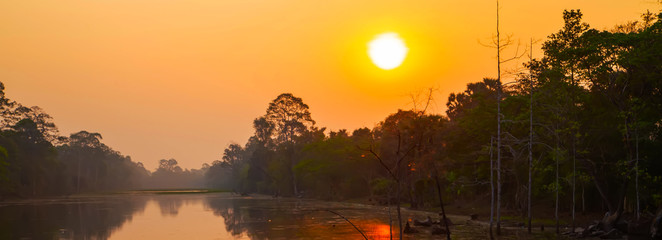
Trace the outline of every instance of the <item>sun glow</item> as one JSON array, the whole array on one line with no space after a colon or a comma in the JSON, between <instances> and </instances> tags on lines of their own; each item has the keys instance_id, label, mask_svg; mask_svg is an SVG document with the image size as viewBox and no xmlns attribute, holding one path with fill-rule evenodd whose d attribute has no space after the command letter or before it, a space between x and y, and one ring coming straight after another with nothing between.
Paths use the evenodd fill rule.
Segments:
<instances>
[{"instance_id":1,"label":"sun glow","mask_svg":"<svg viewBox=\"0 0 662 240\"><path fill-rule=\"evenodd\" d=\"M376 36L373 40L368 43L368 54L375 65L380 68L386 70L391 70L401 65L405 58L409 50L406 46L404 42L397 33L384 33Z\"/></svg>"}]
</instances>

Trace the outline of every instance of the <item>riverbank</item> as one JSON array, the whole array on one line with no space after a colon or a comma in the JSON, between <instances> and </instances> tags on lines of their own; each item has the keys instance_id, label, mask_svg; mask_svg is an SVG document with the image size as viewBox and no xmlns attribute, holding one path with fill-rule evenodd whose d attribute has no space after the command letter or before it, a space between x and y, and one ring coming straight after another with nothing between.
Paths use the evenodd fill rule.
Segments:
<instances>
[{"instance_id":1,"label":"riverbank","mask_svg":"<svg viewBox=\"0 0 662 240\"><path fill-rule=\"evenodd\" d=\"M532 231L529 235L527 224L528 221L526 216L522 216L519 211L507 209L502 209L501 218L502 234L498 238L496 235L496 223L494 223L493 230L496 239L575 239L562 234L571 231L572 227L571 212L563 211L559 213L559 232L561 233L557 238L556 229L556 221L554 217L554 208L549 208L542 205L533 206ZM456 201L444 206L447 217L455 224L451 229L452 235L466 239L484 239L489 237L490 204L489 200L477 199L471 201ZM419 212L419 216L418 220L425 220L428 215L434 220L440 219L441 207L428 207L416 209L409 208L409 204L405 204L400 207L406 211ZM601 219L604 213L585 213L577 212L575 218L575 227L583 229L596 221ZM378 205L366 198L359 198L347 200L349 202L370 205ZM597 238L585 238L588 239L599 239ZM494 216L496 222L496 212Z\"/></svg>"}]
</instances>

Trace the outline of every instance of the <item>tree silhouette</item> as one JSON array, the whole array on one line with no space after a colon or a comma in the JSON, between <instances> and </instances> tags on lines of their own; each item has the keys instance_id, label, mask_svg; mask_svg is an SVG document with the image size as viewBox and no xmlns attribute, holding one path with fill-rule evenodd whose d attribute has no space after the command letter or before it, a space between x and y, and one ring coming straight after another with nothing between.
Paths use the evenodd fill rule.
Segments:
<instances>
[{"instance_id":1,"label":"tree silhouette","mask_svg":"<svg viewBox=\"0 0 662 240\"><path fill-rule=\"evenodd\" d=\"M289 156L286 156L287 162L285 167L289 173L293 189L293 192L296 196L298 193L296 176L292 168L297 164L294 158L294 139L301 136L311 127L316 123L312 120L308 105L304 104L301 98L296 97L290 93L282 93L270 103L264 119L273 129L271 139L277 144L283 145Z\"/></svg>"}]
</instances>

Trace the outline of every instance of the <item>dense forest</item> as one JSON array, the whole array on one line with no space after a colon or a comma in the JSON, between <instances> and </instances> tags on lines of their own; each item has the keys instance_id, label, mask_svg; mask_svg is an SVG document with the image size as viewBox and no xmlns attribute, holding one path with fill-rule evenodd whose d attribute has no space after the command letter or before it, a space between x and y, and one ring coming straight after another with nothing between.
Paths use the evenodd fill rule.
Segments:
<instances>
[{"instance_id":1,"label":"dense forest","mask_svg":"<svg viewBox=\"0 0 662 240\"><path fill-rule=\"evenodd\" d=\"M550 36L542 44L543 58L526 61L524 70L514 76L513 82L502 83L500 78L471 83L464 92L449 94L445 116L427 112L433 92L429 94L426 101L415 102L412 110L399 110L387 117L373 128L331 131L316 126L308 107L301 99L290 94L282 94L270 103L265 114L253 120L255 133L244 145L232 144L225 150L222 161L215 161L207 172L208 179L222 188L231 188L237 191L338 200L368 196L373 200L384 203L404 201L412 208L438 206L436 182L443 186L444 200L488 198L497 194L497 211L502 206L526 216L530 204L544 204L559 211L579 211L608 212L613 224L624 212L634 213L639 219L640 213L653 214L662 206L662 196L659 191L662 180L662 79L662 15L644 14L642 20L628 23L607 31L593 29L583 21L580 10L563 12L564 27Z\"/></svg>"},{"instance_id":2,"label":"dense forest","mask_svg":"<svg viewBox=\"0 0 662 240\"><path fill-rule=\"evenodd\" d=\"M103 143L101 134L84 131L73 133L69 137L61 136L51 117L37 106L28 107L6 98L4 92L4 85L0 81L0 111L2 115L0 130L0 198L31 197L49 195L66 195L78 193L101 192L136 189L163 188L198 188L204 186L205 165L200 169L181 169L175 159L161 159L158 168L153 172L146 170L142 163L132 161L130 157L122 154Z\"/></svg>"},{"instance_id":3,"label":"dense forest","mask_svg":"<svg viewBox=\"0 0 662 240\"><path fill-rule=\"evenodd\" d=\"M338 200L366 197L378 203L402 202L413 208L439 206L437 185L441 186L444 201L496 196L497 209L505 208L527 214L530 204L546 204L558 210L606 212L611 216L620 216L625 212L650 216L662 206L662 119L662 14L645 13L641 20L617 26L610 30L597 30L584 23L579 9L563 12L564 25L558 32L550 35L542 45L543 57L526 61L523 70L513 76L513 82L503 83L501 78L488 78L467 85L466 90L448 95L446 114L435 114L428 110L434 91L429 92L409 110L398 110L372 128L330 131L317 125L304 101L290 93L281 94L268 104L266 113L253 121L254 133L245 144L230 144L221 155L222 159L192 170L182 169L173 158L160 160L158 169L152 172L103 143L100 134L81 131L66 137L60 135L51 117L38 107L26 107L5 97L4 87L0 82L0 109L2 116L0 139L0 197L23 197L146 188L204 186L241 192Z\"/></svg>"}]
</instances>

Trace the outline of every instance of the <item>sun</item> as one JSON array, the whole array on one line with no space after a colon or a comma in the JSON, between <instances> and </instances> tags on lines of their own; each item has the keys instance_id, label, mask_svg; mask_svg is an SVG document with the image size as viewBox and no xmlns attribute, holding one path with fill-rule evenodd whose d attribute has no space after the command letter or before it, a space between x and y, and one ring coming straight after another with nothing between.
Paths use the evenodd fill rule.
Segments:
<instances>
[{"instance_id":1,"label":"sun","mask_svg":"<svg viewBox=\"0 0 662 240\"><path fill-rule=\"evenodd\" d=\"M385 70L390 70L396 68L402 64L409 50L406 46L404 42L397 33L388 32L378 35L368 43L368 54L374 64L378 67Z\"/></svg>"}]
</instances>

